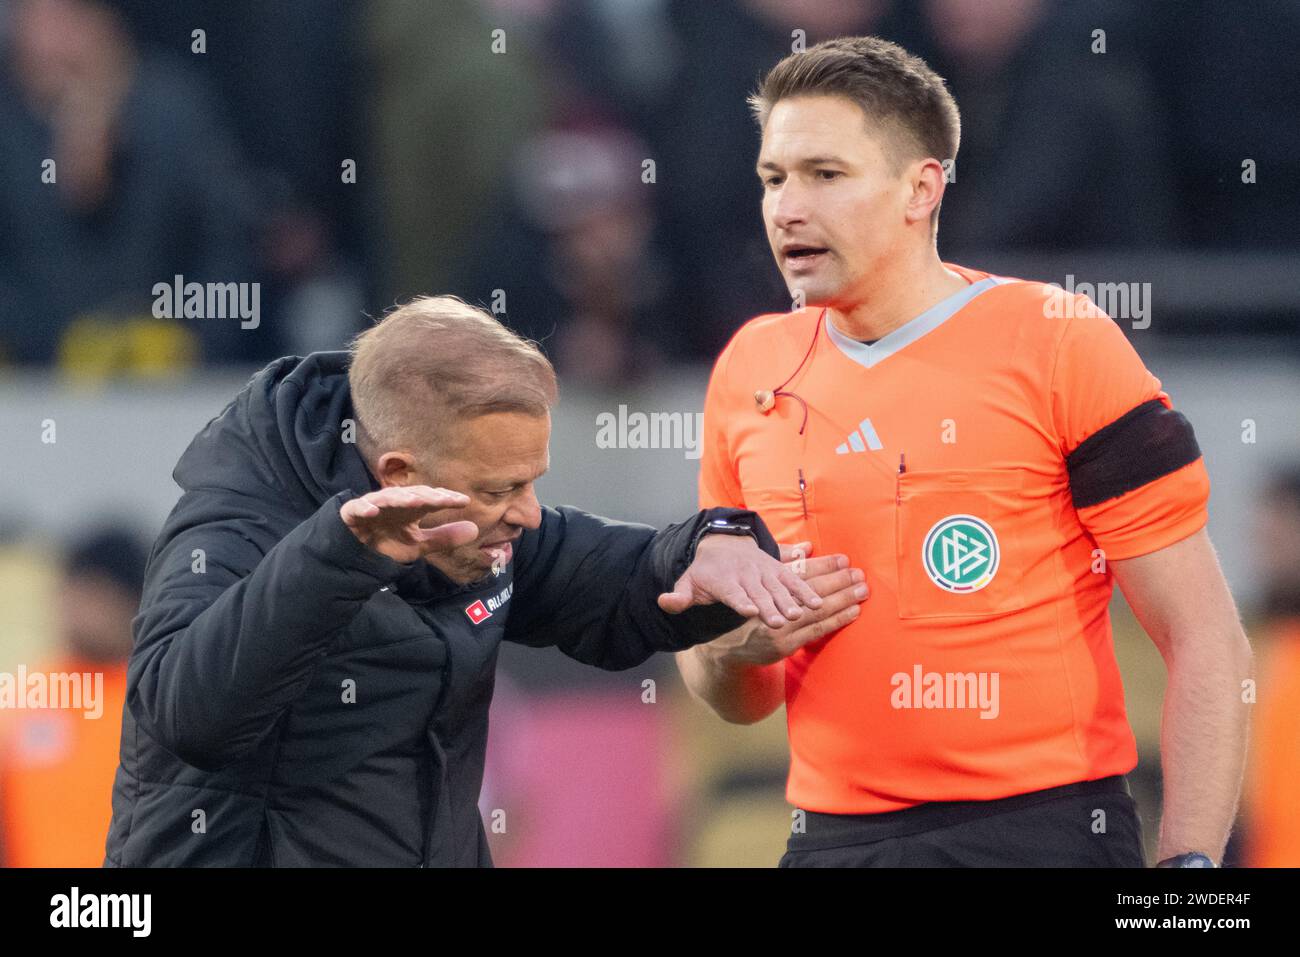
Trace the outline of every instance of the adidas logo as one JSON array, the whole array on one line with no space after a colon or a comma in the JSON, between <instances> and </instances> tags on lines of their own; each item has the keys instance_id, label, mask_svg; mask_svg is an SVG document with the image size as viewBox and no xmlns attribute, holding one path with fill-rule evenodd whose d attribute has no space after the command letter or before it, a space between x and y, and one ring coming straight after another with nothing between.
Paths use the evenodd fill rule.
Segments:
<instances>
[{"instance_id":1,"label":"adidas logo","mask_svg":"<svg viewBox=\"0 0 1300 957\"><path fill-rule=\"evenodd\" d=\"M849 434L847 442L839 445L836 449L836 455L865 452L868 448L872 450L880 450L883 446L869 418L860 421L858 429Z\"/></svg>"}]
</instances>

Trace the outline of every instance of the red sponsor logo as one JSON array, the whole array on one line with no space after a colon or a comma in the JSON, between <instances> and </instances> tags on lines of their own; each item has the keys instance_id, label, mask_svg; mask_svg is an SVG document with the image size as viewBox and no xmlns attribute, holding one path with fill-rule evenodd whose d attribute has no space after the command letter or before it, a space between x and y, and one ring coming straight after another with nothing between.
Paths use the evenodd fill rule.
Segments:
<instances>
[{"instance_id":1,"label":"red sponsor logo","mask_svg":"<svg viewBox=\"0 0 1300 957\"><path fill-rule=\"evenodd\" d=\"M481 599L476 601L465 609L466 614L474 624L479 624L493 615L487 608Z\"/></svg>"}]
</instances>

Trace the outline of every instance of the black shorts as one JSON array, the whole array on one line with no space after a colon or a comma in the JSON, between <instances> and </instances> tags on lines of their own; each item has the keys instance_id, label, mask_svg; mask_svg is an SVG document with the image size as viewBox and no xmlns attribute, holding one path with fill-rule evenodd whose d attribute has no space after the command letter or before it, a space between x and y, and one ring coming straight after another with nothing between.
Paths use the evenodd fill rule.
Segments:
<instances>
[{"instance_id":1,"label":"black shorts","mask_svg":"<svg viewBox=\"0 0 1300 957\"><path fill-rule=\"evenodd\" d=\"M806 812L801 834L798 817L779 867L1144 867L1140 820L1125 777L1116 776L987 801L932 802L893 812L865 815L843 815Z\"/></svg>"}]
</instances>

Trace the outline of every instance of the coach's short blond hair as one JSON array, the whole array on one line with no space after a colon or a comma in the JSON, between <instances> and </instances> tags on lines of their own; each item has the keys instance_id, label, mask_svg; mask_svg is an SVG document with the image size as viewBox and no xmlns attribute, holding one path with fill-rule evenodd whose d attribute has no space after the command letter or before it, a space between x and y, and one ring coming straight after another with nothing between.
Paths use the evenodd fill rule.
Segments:
<instances>
[{"instance_id":1,"label":"coach's short blond hair","mask_svg":"<svg viewBox=\"0 0 1300 957\"><path fill-rule=\"evenodd\" d=\"M543 417L557 401L558 391L554 369L536 344L510 330L489 313L454 296L419 297L392 310L352 341L349 377L359 452L372 466L383 453L405 447L420 455L440 451L443 423L499 412L514 412Z\"/></svg>"}]
</instances>

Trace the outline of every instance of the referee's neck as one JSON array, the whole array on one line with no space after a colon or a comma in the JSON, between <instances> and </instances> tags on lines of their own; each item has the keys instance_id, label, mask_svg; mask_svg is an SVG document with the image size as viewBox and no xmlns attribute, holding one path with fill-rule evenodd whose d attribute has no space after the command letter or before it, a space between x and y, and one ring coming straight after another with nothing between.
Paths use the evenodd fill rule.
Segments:
<instances>
[{"instance_id":1,"label":"referee's neck","mask_svg":"<svg viewBox=\"0 0 1300 957\"><path fill-rule=\"evenodd\" d=\"M946 268L934 252L931 261L916 269L892 269L881 272L882 281L866 291L866 295L850 310L830 309L829 316L836 329L847 337L863 341L879 339L921 315L931 308L970 285L964 277Z\"/></svg>"}]
</instances>

